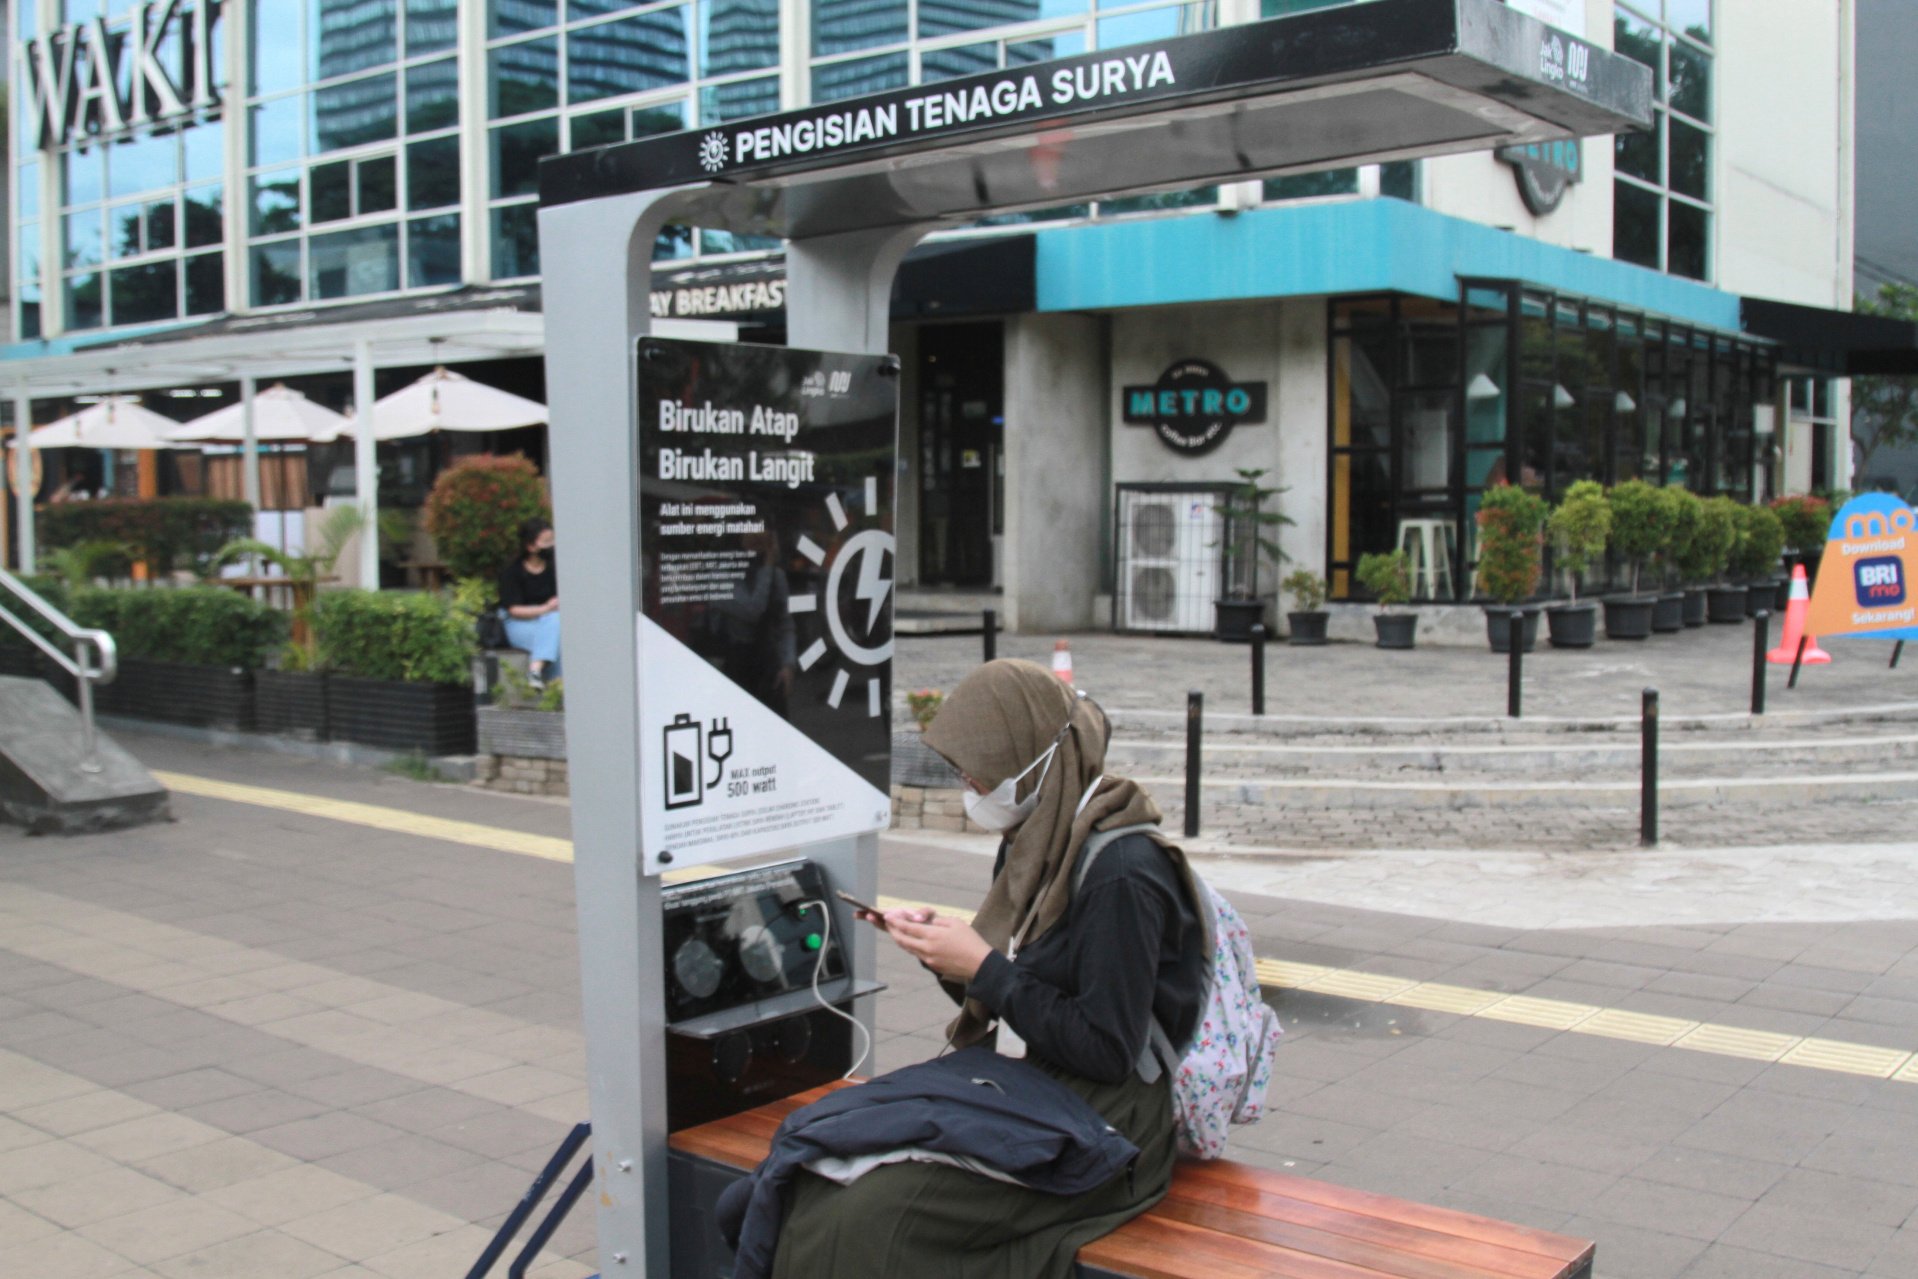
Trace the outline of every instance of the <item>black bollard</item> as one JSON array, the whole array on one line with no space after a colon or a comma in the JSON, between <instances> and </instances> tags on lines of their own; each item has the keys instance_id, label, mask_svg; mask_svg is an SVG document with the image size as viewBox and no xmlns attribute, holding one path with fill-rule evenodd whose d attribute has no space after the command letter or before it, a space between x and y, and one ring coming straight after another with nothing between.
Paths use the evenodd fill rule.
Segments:
<instances>
[{"instance_id":1,"label":"black bollard","mask_svg":"<svg viewBox=\"0 0 1918 1279\"><path fill-rule=\"evenodd\" d=\"M1194 689L1188 693L1184 835L1189 838L1196 838L1200 832L1201 772L1201 757L1203 702L1203 693Z\"/></svg>"},{"instance_id":2,"label":"black bollard","mask_svg":"<svg viewBox=\"0 0 1918 1279\"><path fill-rule=\"evenodd\" d=\"M997 620L996 610L986 608L983 612L982 647L982 661L990 662L996 659L996 642Z\"/></svg>"},{"instance_id":3,"label":"black bollard","mask_svg":"<svg viewBox=\"0 0 1918 1279\"><path fill-rule=\"evenodd\" d=\"M1267 635L1266 627L1262 623L1253 625L1251 629L1251 684L1252 714L1261 716L1265 714L1265 666Z\"/></svg>"},{"instance_id":4,"label":"black bollard","mask_svg":"<svg viewBox=\"0 0 1918 1279\"><path fill-rule=\"evenodd\" d=\"M1794 657L1791 673L1788 682L1788 689L1795 689L1804 657L1808 647L1811 637L1809 633L1802 635Z\"/></svg>"},{"instance_id":5,"label":"black bollard","mask_svg":"<svg viewBox=\"0 0 1918 1279\"><path fill-rule=\"evenodd\" d=\"M1522 672L1525 620L1521 612L1514 610L1508 618L1508 717L1516 719L1522 716Z\"/></svg>"},{"instance_id":6,"label":"black bollard","mask_svg":"<svg viewBox=\"0 0 1918 1279\"><path fill-rule=\"evenodd\" d=\"M1641 819L1640 842L1643 847L1654 847L1658 841L1658 738L1659 692L1649 687L1643 691L1641 718Z\"/></svg>"},{"instance_id":7,"label":"black bollard","mask_svg":"<svg viewBox=\"0 0 1918 1279\"><path fill-rule=\"evenodd\" d=\"M1889 669L1895 669L1898 665L1904 647L1905 641L1901 640L1896 642L1893 651L1889 664Z\"/></svg>"},{"instance_id":8,"label":"black bollard","mask_svg":"<svg viewBox=\"0 0 1918 1279\"><path fill-rule=\"evenodd\" d=\"M1751 714L1759 717L1765 713L1767 684L1767 652L1769 641L1769 611L1760 609L1754 616L1753 661L1752 671Z\"/></svg>"}]
</instances>

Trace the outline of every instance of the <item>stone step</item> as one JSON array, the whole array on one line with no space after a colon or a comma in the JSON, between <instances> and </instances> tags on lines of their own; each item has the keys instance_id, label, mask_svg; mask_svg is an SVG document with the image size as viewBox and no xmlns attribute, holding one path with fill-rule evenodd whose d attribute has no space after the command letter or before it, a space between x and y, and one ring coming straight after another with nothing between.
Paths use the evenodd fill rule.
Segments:
<instances>
[{"instance_id":1,"label":"stone step","mask_svg":"<svg viewBox=\"0 0 1918 1279\"><path fill-rule=\"evenodd\" d=\"M1401 744L1354 744L1348 739L1292 744L1249 742L1240 736L1212 737L1202 742L1202 759L1208 777L1395 777L1423 773L1455 777L1519 775L1577 780L1584 774L1637 773L1642 748L1636 736L1605 735L1595 738L1486 743L1457 740L1414 740ZM1674 777L1719 772L1736 777L1779 770L1826 773L1855 767L1876 773L1918 760L1918 733L1846 734L1784 736L1661 734L1660 767ZM1143 739L1128 737L1113 740L1106 757L1112 771L1128 774L1182 772L1186 746L1182 739Z\"/></svg>"},{"instance_id":2,"label":"stone step","mask_svg":"<svg viewBox=\"0 0 1918 1279\"><path fill-rule=\"evenodd\" d=\"M1362 810L1390 809L1539 811L1636 805L1640 791L1638 779L1577 780L1497 781L1478 779L1442 781L1306 778L1231 779L1204 778L1201 792L1206 804L1223 803L1252 808ZM1729 804L1755 800L1774 807L1908 799L1918 794L1918 770L1801 776L1697 777L1660 777L1660 805L1670 807ZM1184 777L1147 775L1135 778L1161 796L1183 795Z\"/></svg>"},{"instance_id":3,"label":"stone step","mask_svg":"<svg viewBox=\"0 0 1918 1279\"><path fill-rule=\"evenodd\" d=\"M75 708L43 681L0 676L0 818L24 825L36 833L75 833L126 826L167 819L169 794L134 758L105 735L97 733L91 759L84 748L80 716Z\"/></svg>"}]
</instances>

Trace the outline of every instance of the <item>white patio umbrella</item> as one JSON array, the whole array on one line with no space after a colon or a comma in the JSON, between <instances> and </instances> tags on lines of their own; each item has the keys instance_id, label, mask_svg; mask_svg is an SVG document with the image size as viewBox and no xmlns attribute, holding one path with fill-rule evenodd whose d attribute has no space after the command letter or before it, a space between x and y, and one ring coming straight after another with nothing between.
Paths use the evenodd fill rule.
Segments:
<instances>
[{"instance_id":1,"label":"white patio umbrella","mask_svg":"<svg viewBox=\"0 0 1918 1279\"><path fill-rule=\"evenodd\" d=\"M146 408L133 397L107 397L99 402L31 432L28 438L30 447L38 449L78 447L117 450L128 449L147 450L177 447L166 436L180 424Z\"/></svg>"},{"instance_id":2,"label":"white patio umbrella","mask_svg":"<svg viewBox=\"0 0 1918 1279\"><path fill-rule=\"evenodd\" d=\"M316 403L295 390L276 384L254 396L254 438L263 443L311 442L329 443L337 439L348 420L345 416ZM167 437L174 442L238 443L245 441L244 402L239 401L173 428Z\"/></svg>"},{"instance_id":3,"label":"white patio umbrella","mask_svg":"<svg viewBox=\"0 0 1918 1279\"><path fill-rule=\"evenodd\" d=\"M372 414L375 440L383 441L414 437L441 430L491 432L548 423L548 411L543 404L465 377L442 366L415 382L375 402ZM356 417L342 427L347 434L355 433Z\"/></svg>"}]
</instances>

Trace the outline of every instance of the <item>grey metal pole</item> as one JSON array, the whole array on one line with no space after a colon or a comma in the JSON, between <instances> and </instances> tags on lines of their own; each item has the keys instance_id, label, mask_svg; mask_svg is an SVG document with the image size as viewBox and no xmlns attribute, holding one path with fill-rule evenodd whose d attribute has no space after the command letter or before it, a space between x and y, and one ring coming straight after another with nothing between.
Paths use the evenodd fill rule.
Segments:
<instances>
[{"instance_id":1,"label":"grey metal pole","mask_svg":"<svg viewBox=\"0 0 1918 1279\"><path fill-rule=\"evenodd\" d=\"M1515 609L1508 617L1508 686L1507 713L1510 718L1519 719L1522 715L1522 693L1524 634L1525 624L1523 613Z\"/></svg>"},{"instance_id":2,"label":"grey metal pole","mask_svg":"<svg viewBox=\"0 0 1918 1279\"><path fill-rule=\"evenodd\" d=\"M82 772L97 773L103 770L98 756L96 728L94 720L92 680L93 665L88 656L89 641L75 641L74 650L79 673L76 683L82 729L83 752L80 767Z\"/></svg>"},{"instance_id":3,"label":"grey metal pole","mask_svg":"<svg viewBox=\"0 0 1918 1279\"><path fill-rule=\"evenodd\" d=\"M31 399L24 386L16 386L14 399L15 443L14 453L15 471L14 486L17 516L16 565L22 576L35 572L37 553L35 542L32 471L32 451L28 438L32 430Z\"/></svg>"},{"instance_id":4,"label":"grey metal pole","mask_svg":"<svg viewBox=\"0 0 1918 1279\"><path fill-rule=\"evenodd\" d=\"M1253 625L1251 629L1251 694L1253 715L1263 716L1266 712L1266 692L1265 667L1267 636L1266 628L1262 623Z\"/></svg>"},{"instance_id":5,"label":"grey metal pole","mask_svg":"<svg viewBox=\"0 0 1918 1279\"><path fill-rule=\"evenodd\" d=\"M242 424L243 499L254 509L256 516L260 510L262 497L259 447L255 409L256 379L250 376L241 376L240 381Z\"/></svg>"},{"instance_id":6,"label":"grey metal pole","mask_svg":"<svg viewBox=\"0 0 1918 1279\"><path fill-rule=\"evenodd\" d=\"M996 659L997 612L992 609L984 609L982 616L982 662L990 662Z\"/></svg>"},{"instance_id":7,"label":"grey metal pole","mask_svg":"<svg viewBox=\"0 0 1918 1279\"><path fill-rule=\"evenodd\" d=\"M1751 704L1751 714L1758 716L1765 714L1767 685L1767 652L1769 641L1769 611L1761 609L1754 614Z\"/></svg>"},{"instance_id":8,"label":"grey metal pole","mask_svg":"<svg viewBox=\"0 0 1918 1279\"><path fill-rule=\"evenodd\" d=\"M355 343L354 375L356 504L360 513L358 571L359 585L376 591L379 587L378 506L378 473L376 444L373 421L374 371L370 341L363 339Z\"/></svg>"},{"instance_id":9,"label":"grey metal pole","mask_svg":"<svg viewBox=\"0 0 1918 1279\"><path fill-rule=\"evenodd\" d=\"M1197 837L1200 832L1202 725L1203 717L1203 693L1195 690L1188 692L1184 832L1187 838Z\"/></svg>"},{"instance_id":10,"label":"grey metal pole","mask_svg":"<svg viewBox=\"0 0 1918 1279\"><path fill-rule=\"evenodd\" d=\"M1658 743L1659 693L1654 687L1643 690L1641 713L1641 817L1640 844L1645 847L1655 846L1658 841Z\"/></svg>"}]
</instances>

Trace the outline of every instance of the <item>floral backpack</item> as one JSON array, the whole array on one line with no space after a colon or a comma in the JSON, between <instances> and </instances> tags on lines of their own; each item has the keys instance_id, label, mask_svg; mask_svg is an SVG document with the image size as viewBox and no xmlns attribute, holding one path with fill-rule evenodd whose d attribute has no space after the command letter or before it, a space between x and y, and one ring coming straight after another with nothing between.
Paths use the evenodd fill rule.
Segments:
<instances>
[{"instance_id":1,"label":"floral backpack","mask_svg":"<svg viewBox=\"0 0 1918 1279\"><path fill-rule=\"evenodd\" d=\"M1201 995L1201 1013L1189 1042L1176 1046L1155 1018L1135 1069L1148 1084L1171 1071L1179 1153L1207 1161L1224 1155L1229 1125L1254 1123L1261 1117L1281 1029L1276 1013L1263 1001L1249 930L1235 908L1195 873L1194 878L1205 900L1196 904L1212 961L1205 971ZM1086 841L1074 871L1074 890L1078 889L1099 853L1115 839L1143 833L1165 843L1156 825L1142 824L1092 834Z\"/></svg>"}]
</instances>

